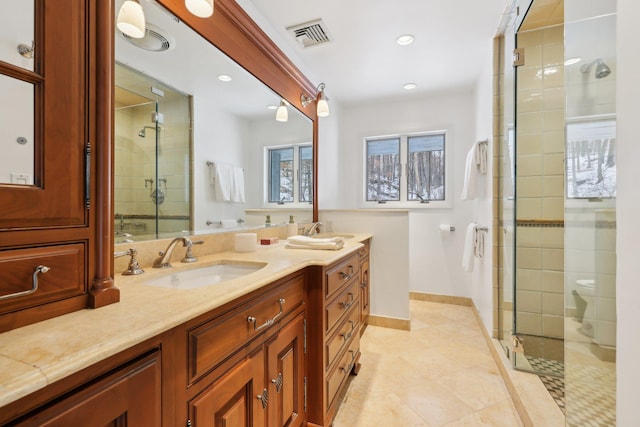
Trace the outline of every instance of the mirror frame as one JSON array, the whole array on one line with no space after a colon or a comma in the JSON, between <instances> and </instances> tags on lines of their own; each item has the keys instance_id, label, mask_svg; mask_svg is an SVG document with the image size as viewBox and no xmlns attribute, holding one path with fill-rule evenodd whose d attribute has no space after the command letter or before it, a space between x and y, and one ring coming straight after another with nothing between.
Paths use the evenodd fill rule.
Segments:
<instances>
[{"instance_id":1,"label":"mirror frame","mask_svg":"<svg viewBox=\"0 0 640 427\"><path fill-rule=\"evenodd\" d=\"M313 221L318 220L318 121L314 102L304 107L301 103L301 94L316 99L316 88L234 0L215 0L215 11L212 17L201 19L187 11L183 0L156 0L186 24L310 119L313 124ZM96 236L104 245L97 245L95 278L92 288L92 294L103 294L106 300L112 292L103 292L115 289L113 276L114 225L112 219L114 215L114 137L115 43L114 39L115 19L115 0L96 0L95 26L96 30L96 130L96 156L99 160L96 166Z\"/></svg>"}]
</instances>

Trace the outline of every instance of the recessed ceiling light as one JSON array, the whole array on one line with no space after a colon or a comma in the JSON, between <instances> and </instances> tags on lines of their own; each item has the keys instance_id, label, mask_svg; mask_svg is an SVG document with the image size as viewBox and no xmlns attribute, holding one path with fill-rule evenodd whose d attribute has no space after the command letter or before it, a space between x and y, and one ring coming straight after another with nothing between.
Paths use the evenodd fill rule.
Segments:
<instances>
[{"instance_id":1,"label":"recessed ceiling light","mask_svg":"<svg viewBox=\"0 0 640 427\"><path fill-rule=\"evenodd\" d=\"M417 88L417 84L413 83L407 83L403 85L403 89L408 90L412 90L416 88Z\"/></svg>"},{"instance_id":2,"label":"recessed ceiling light","mask_svg":"<svg viewBox=\"0 0 640 427\"><path fill-rule=\"evenodd\" d=\"M415 39L413 35L409 34L399 36L396 40L397 44L402 45L402 46L409 45L413 43Z\"/></svg>"},{"instance_id":3,"label":"recessed ceiling light","mask_svg":"<svg viewBox=\"0 0 640 427\"><path fill-rule=\"evenodd\" d=\"M269 110L275 110L279 107L276 105L268 105L267 108Z\"/></svg>"},{"instance_id":4,"label":"recessed ceiling light","mask_svg":"<svg viewBox=\"0 0 640 427\"><path fill-rule=\"evenodd\" d=\"M221 74L217 76L219 80L224 82L228 82L232 80L231 76L225 74Z\"/></svg>"},{"instance_id":5,"label":"recessed ceiling light","mask_svg":"<svg viewBox=\"0 0 640 427\"><path fill-rule=\"evenodd\" d=\"M564 65L566 66L575 64L581 61L583 59L579 57L575 57L573 58L569 58L564 61Z\"/></svg>"}]
</instances>

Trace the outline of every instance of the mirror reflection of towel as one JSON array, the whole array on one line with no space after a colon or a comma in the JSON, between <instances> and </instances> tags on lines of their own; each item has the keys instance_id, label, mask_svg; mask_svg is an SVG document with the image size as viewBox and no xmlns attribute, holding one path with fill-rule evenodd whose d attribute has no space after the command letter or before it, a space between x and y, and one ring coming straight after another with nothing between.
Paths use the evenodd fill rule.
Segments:
<instances>
[{"instance_id":1,"label":"mirror reflection of towel","mask_svg":"<svg viewBox=\"0 0 640 427\"><path fill-rule=\"evenodd\" d=\"M214 198L219 201L240 202L245 202L244 179L244 169L220 162L209 162L209 179L210 183L214 188Z\"/></svg>"}]
</instances>

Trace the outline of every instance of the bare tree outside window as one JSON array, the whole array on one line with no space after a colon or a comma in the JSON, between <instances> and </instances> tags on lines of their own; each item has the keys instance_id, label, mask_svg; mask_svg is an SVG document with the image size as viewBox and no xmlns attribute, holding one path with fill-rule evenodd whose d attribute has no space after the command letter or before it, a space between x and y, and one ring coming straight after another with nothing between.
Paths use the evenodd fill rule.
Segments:
<instances>
[{"instance_id":1,"label":"bare tree outside window","mask_svg":"<svg viewBox=\"0 0 640 427\"><path fill-rule=\"evenodd\" d=\"M400 173L401 169L400 160L400 138L394 138L390 139L368 140L366 144L367 155L366 159L367 201L391 201L400 199Z\"/></svg>"},{"instance_id":2,"label":"bare tree outside window","mask_svg":"<svg viewBox=\"0 0 640 427\"><path fill-rule=\"evenodd\" d=\"M597 120L599 121L580 122L567 124L566 164L567 176L567 198L612 198L616 196L616 165L615 161L616 139L616 125L615 120Z\"/></svg>"},{"instance_id":3,"label":"bare tree outside window","mask_svg":"<svg viewBox=\"0 0 640 427\"><path fill-rule=\"evenodd\" d=\"M444 200L445 190L445 158L444 154L445 134L408 136L407 184L407 199L412 201L419 200Z\"/></svg>"}]
</instances>

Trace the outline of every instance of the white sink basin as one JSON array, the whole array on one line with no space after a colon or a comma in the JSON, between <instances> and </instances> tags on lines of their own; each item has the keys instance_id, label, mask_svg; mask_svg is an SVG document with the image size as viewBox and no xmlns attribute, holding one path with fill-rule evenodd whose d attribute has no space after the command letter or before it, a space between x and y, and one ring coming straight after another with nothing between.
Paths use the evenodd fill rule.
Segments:
<instances>
[{"instance_id":1,"label":"white sink basin","mask_svg":"<svg viewBox=\"0 0 640 427\"><path fill-rule=\"evenodd\" d=\"M168 288L181 289L193 289L211 285L246 276L263 268L267 263L240 263L223 261L217 264L193 268L187 270L177 271L167 271L167 274L145 281L145 285Z\"/></svg>"}]
</instances>

